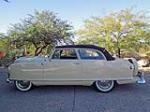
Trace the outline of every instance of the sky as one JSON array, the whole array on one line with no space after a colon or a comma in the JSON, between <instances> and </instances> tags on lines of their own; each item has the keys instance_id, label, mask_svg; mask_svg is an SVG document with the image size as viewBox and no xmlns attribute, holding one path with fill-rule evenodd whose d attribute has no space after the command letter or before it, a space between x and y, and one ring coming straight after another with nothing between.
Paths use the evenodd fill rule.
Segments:
<instances>
[{"instance_id":1,"label":"sky","mask_svg":"<svg viewBox=\"0 0 150 112\"><path fill-rule=\"evenodd\" d=\"M10 1L9 3L5 2L2 0L0 0L0 32L2 33L6 33L11 24L14 24L20 22L20 20L25 18L26 16L27 18L27 14L33 14L35 10L41 11L44 10L49 10L55 12L60 19L67 20L73 27L74 25L74 30L78 30L80 28L84 25L84 20L94 16L100 16L102 17L112 12L115 12L124 9L133 7L135 11L136 10L139 11L143 10L146 11L150 11L150 0L8 0Z\"/></svg>"}]
</instances>

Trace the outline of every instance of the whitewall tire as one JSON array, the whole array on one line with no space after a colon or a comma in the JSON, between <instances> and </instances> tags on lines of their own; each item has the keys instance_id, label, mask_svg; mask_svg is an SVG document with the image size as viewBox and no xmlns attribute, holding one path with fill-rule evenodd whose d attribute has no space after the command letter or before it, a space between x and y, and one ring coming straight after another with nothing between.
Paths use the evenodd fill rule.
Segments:
<instances>
[{"instance_id":1,"label":"whitewall tire","mask_svg":"<svg viewBox=\"0 0 150 112\"><path fill-rule=\"evenodd\" d=\"M98 80L100 81L96 81L95 84L96 88L101 92L107 92L111 91L114 87L115 86L115 82L112 80Z\"/></svg>"},{"instance_id":2,"label":"whitewall tire","mask_svg":"<svg viewBox=\"0 0 150 112\"><path fill-rule=\"evenodd\" d=\"M16 79L15 84L16 88L21 91L25 91L23 92L28 91L31 89L32 85L33 84L29 81L17 80Z\"/></svg>"}]
</instances>

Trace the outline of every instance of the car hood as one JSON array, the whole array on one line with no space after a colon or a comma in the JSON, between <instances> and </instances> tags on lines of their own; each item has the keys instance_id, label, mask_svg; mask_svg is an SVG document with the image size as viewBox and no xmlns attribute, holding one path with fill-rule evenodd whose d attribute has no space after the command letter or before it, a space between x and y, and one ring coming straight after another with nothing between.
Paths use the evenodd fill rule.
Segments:
<instances>
[{"instance_id":1,"label":"car hood","mask_svg":"<svg viewBox=\"0 0 150 112\"><path fill-rule=\"evenodd\" d=\"M43 61L44 57L40 56L36 56L34 57L21 57L17 59L16 59L14 63L23 63L26 62L24 63L29 62L39 62Z\"/></svg>"}]
</instances>

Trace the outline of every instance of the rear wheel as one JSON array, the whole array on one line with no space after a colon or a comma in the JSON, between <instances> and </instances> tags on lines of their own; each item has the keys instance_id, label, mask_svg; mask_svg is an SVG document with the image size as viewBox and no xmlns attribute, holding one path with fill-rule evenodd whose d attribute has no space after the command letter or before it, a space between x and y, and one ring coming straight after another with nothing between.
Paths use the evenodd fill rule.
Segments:
<instances>
[{"instance_id":1,"label":"rear wheel","mask_svg":"<svg viewBox=\"0 0 150 112\"><path fill-rule=\"evenodd\" d=\"M96 81L95 84L96 88L101 92L107 92L111 91L114 87L115 83L113 80L98 80L100 81Z\"/></svg>"},{"instance_id":2,"label":"rear wheel","mask_svg":"<svg viewBox=\"0 0 150 112\"><path fill-rule=\"evenodd\" d=\"M33 84L29 81L17 80L16 82L15 80L15 85L18 90L23 91L29 91L31 89L32 85Z\"/></svg>"}]
</instances>

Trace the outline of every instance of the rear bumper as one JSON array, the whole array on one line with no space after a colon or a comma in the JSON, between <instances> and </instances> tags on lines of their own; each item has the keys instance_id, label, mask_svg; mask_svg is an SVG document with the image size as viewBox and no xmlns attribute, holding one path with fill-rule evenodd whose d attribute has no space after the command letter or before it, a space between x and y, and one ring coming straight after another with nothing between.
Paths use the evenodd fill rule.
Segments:
<instances>
[{"instance_id":1,"label":"rear bumper","mask_svg":"<svg viewBox=\"0 0 150 112\"><path fill-rule=\"evenodd\" d=\"M138 76L137 83L141 84L146 83L146 81L144 77L144 72L138 72L137 76L136 76L137 78Z\"/></svg>"},{"instance_id":2,"label":"rear bumper","mask_svg":"<svg viewBox=\"0 0 150 112\"><path fill-rule=\"evenodd\" d=\"M127 79L117 80L118 85L119 84L123 84L134 83L142 84L146 83L146 81L144 77L144 72L138 72L138 74L137 75L132 77L131 79Z\"/></svg>"}]
</instances>

